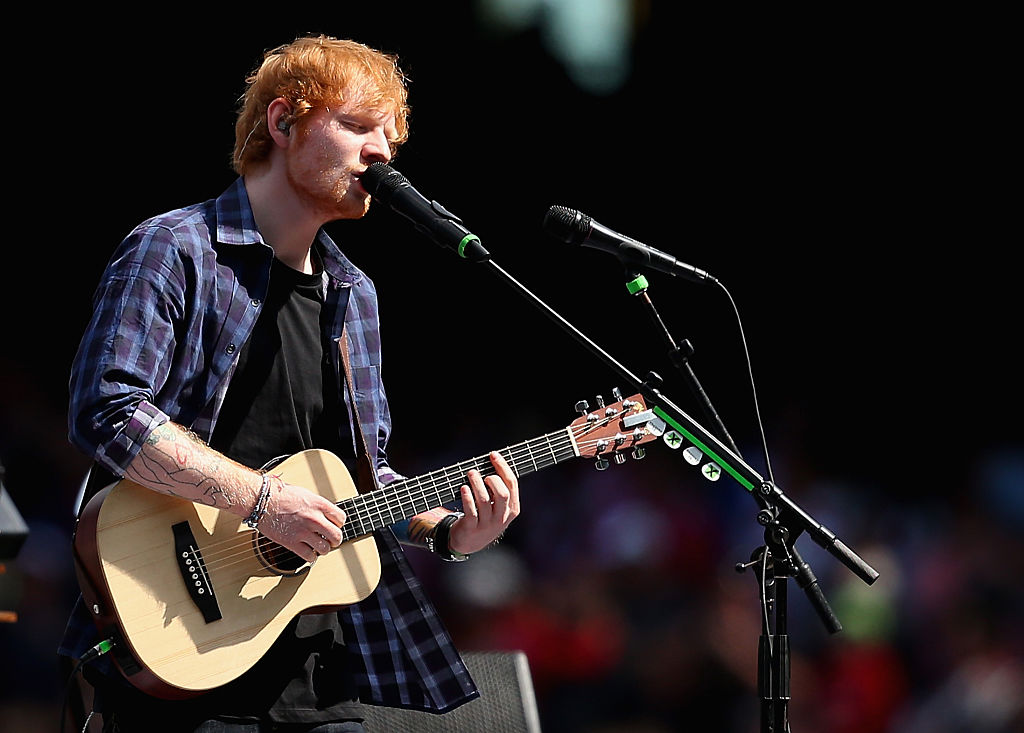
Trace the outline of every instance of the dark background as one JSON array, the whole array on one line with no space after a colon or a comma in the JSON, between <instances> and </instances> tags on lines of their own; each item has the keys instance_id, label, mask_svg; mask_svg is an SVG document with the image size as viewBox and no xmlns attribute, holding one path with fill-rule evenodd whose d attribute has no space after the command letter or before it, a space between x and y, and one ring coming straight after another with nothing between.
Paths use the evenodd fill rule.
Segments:
<instances>
[{"instance_id":1,"label":"dark background","mask_svg":"<svg viewBox=\"0 0 1024 733\"><path fill-rule=\"evenodd\" d=\"M0 625L0 729L53 728L63 691L52 656L76 590L67 550L74 499L88 462L65 441L66 380L96 282L114 245L144 217L218 195L229 184L235 103L263 51L307 32L349 37L399 55L411 82L412 136L393 164L421 191L460 216L501 266L634 374L660 373L666 395L707 428L709 423L614 257L554 241L540 227L548 207L561 204L716 275L723 288L648 273L649 294L673 337L693 344L692 368L751 467L766 474L761 425L776 483L883 573L870 589L804 537L800 544L847 629L829 638L794 586L794 730L1010 731L1024 690L1020 635L1022 478L1016 279L1018 228L1009 224L1012 173L1005 46L999 18L840 13L785 17L744 11L696 12L665 3L632 3L622 85L597 91L584 85L561 56L570 39L555 32L557 2L517 27L486 22L483 3L464 2L225 21L63 15L23 25L8 61L8 241L4 247L0 441L5 486L32 529L24 548L0 578L0 608L18 611L18 622ZM762 542L750 498L730 479L711 485L667 448L655 447L646 460L598 474L583 460L523 479L523 514L500 547L455 569L416 559L463 648L524 649L530 657L545 731L674 731L701 720L720 730L755 730L756 587L730 569ZM335 241L376 281L381 298L386 382L394 416L393 463L408 475L423 472L569 424L576 400L636 389L490 272L424 240L390 211L374 208L363 221L330 226Z\"/></svg>"}]
</instances>

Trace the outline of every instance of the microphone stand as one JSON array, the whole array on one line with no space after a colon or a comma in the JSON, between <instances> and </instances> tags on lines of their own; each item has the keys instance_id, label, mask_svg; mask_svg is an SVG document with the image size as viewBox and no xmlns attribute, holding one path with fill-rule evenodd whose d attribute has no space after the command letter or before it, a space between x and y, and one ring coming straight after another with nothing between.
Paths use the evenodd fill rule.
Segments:
<instances>
[{"instance_id":1,"label":"microphone stand","mask_svg":"<svg viewBox=\"0 0 1024 733\"><path fill-rule=\"evenodd\" d=\"M727 446L660 392L663 380L653 371L641 380L493 261L477 239L470 257L459 251L466 260L481 264L525 298L642 394L655 415L692 444L748 491L759 507L757 521L765 527L765 546L756 551L754 561L737 566L737 571L760 563L765 616L760 647L763 651L759 656L759 692L762 702L762 730L766 733L788 733L789 677L788 636L786 632L787 592L785 580L794 577L830 631L842 628L828 605L812 571L796 551L795 540L803 532L866 583L871 585L880 575L829 529L814 519L772 482L762 477L741 458L736 450Z\"/></svg>"},{"instance_id":2,"label":"microphone stand","mask_svg":"<svg viewBox=\"0 0 1024 733\"><path fill-rule=\"evenodd\" d=\"M703 388L688 360L695 353L691 341L684 339L678 342L672 336L654 305L648 291L649 287L646 278L637 270L626 266L627 289L630 294L639 297L655 325L667 343L669 349L668 354L670 359L682 375L713 426L719 438L724 442L739 456L740 452Z\"/></svg>"},{"instance_id":3,"label":"microphone stand","mask_svg":"<svg viewBox=\"0 0 1024 733\"><path fill-rule=\"evenodd\" d=\"M737 573L752 568L757 578L762 609L762 631L759 639L757 673L761 731L787 733L789 729L788 706L790 698L790 651L787 625L788 597L787 579L792 576L808 596L814 609L828 632L834 634L842 630L842 625L830 607L811 569L798 552L789 528L783 523L779 509L767 503L757 514L757 521L764 526L765 545L754 551L749 562L736 564ZM675 341L650 298L648 281L640 271L625 261L628 293L639 297L656 326L669 345L669 357L680 370L720 436L736 455L740 453L702 387L687 359L694 353L689 340Z\"/></svg>"}]
</instances>

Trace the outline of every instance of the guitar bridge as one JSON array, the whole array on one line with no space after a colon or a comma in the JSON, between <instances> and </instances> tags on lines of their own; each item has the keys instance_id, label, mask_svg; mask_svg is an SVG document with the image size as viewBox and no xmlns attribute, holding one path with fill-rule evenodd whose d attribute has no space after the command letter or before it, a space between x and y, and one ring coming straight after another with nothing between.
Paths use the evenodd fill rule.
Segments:
<instances>
[{"instance_id":1,"label":"guitar bridge","mask_svg":"<svg viewBox=\"0 0 1024 733\"><path fill-rule=\"evenodd\" d=\"M174 534L177 564L183 580L193 601L202 613L207 623L221 619L222 615L201 553L188 522L184 521L171 526Z\"/></svg>"}]
</instances>

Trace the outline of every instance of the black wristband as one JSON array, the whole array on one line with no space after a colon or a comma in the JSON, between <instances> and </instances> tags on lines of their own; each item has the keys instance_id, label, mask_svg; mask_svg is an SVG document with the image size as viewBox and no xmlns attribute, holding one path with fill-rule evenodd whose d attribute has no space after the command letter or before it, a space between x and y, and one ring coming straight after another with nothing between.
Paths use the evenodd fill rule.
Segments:
<instances>
[{"instance_id":1,"label":"black wristband","mask_svg":"<svg viewBox=\"0 0 1024 733\"><path fill-rule=\"evenodd\" d=\"M444 517L436 526L434 533L433 551L437 554L444 560L448 562L461 562L468 559L469 555L459 553L451 549L450 542L450 531L455 522L464 516L461 512L454 512Z\"/></svg>"}]
</instances>

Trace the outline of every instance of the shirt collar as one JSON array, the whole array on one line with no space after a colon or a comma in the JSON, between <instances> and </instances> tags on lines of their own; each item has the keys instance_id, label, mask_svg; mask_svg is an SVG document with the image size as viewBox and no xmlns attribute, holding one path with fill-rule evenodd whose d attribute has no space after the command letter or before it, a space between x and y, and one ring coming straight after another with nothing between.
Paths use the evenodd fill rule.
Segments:
<instances>
[{"instance_id":1,"label":"shirt collar","mask_svg":"<svg viewBox=\"0 0 1024 733\"><path fill-rule=\"evenodd\" d=\"M240 175L216 201L217 239L220 243L239 245L265 244L256 224L243 179ZM321 228L316 235L327 274L344 283L355 284L363 277L363 273L345 257L330 236Z\"/></svg>"},{"instance_id":2,"label":"shirt collar","mask_svg":"<svg viewBox=\"0 0 1024 733\"><path fill-rule=\"evenodd\" d=\"M229 244L247 244L264 243L256 226L243 179L239 176L216 201L217 235L218 242Z\"/></svg>"}]
</instances>

